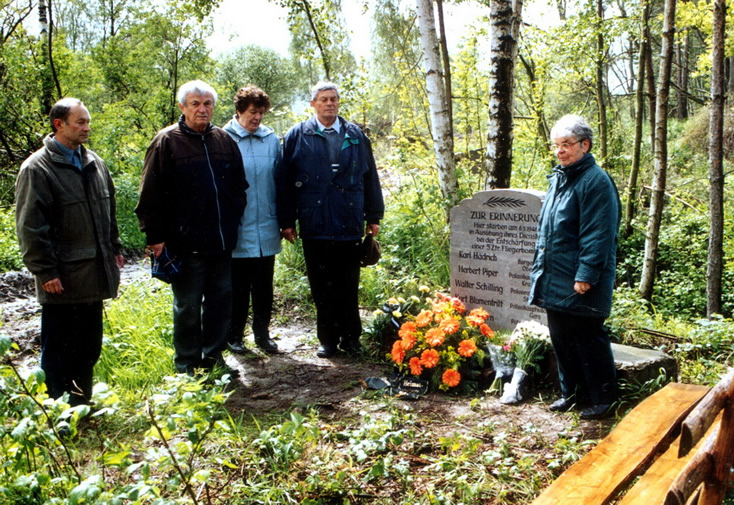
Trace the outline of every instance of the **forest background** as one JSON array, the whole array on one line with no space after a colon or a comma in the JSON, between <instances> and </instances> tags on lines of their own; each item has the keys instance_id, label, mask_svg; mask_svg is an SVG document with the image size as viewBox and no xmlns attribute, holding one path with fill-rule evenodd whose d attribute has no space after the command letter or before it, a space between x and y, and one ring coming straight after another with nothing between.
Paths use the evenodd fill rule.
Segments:
<instances>
[{"instance_id":1,"label":"forest background","mask_svg":"<svg viewBox=\"0 0 734 505\"><path fill-rule=\"evenodd\" d=\"M410 296L423 284L445 292L449 286L447 211L455 202L491 187L546 189L546 178L554 164L548 129L565 112L585 115L596 133L593 153L618 184L625 211L618 258L618 280L610 326L617 342L664 349L679 359L681 381L712 385L733 360L734 260L731 172L734 153L734 113L727 99L734 90L734 34L731 2L656 0L558 0L533 5L558 15L555 26L538 26L519 2L476 2L478 15L459 31L442 30L442 12L472 2L373 0L358 1L369 24L368 52L358 58L353 54L349 26L341 0L271 0L285 10L291 39L287 55L256 43L213 52L206 42L218 28L214 19L217 0L84 0L0 0L0 270L22 268L14 231L13 188L19 164L42 144L49 108L59 97L74 96L84 100L93 118L90 146L107 162L117 186L118 214L124 248L133 253L145 245L133 213L145 150L156 131L179 118L175 94L179 84L198 77L212 83L220 93L213 123L223 125L233 113L230 98L240 86L253 82L269 93L274 107L264 121L280 134L310 113L306 105L310 85L326 77L341 85L341 115L364 126L372 138L388 205L381 233L384 257L377 267L363 270L361 305L368 310L379 309L388 297ZM299 249L286 244L276 266L277 301L282 307L309 312L308 286ZM245 1L238 26L269 24ZM156 382L117 384L111 372L108 383L134 397ZM117 304L159 303L123 295ZM286 422L281 429L305 434Z\"/></svg>"}]
</instances>

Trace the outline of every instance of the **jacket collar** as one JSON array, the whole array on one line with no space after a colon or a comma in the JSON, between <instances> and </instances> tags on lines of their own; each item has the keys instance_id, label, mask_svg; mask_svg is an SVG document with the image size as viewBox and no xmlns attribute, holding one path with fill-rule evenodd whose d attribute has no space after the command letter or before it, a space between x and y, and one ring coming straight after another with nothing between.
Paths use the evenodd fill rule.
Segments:
<instances>
[{"instance_id":1,"label":"jacket collar","mask_svg":"<svg viewBox=\"0 0 734 505\"><path fill-rule=\"evenodd\" d=\"M67 162L66 157L59 147L57 143L54 139L54 134L52 133L45 137L43 143L53 162L67 166L72 167L76 170L75 166ZM89 151L83 144L79 146L82 160L82 169L93 161Z\"/></svg>"},{"instance_id":2,"label":"jacket collar","mask_svg":"<svg viewBox=\"0 0 734 505\"><path fill-rule=\"evenodd\" d=\"M227 132L237 136L238 138L243 139L249 137L256 137L262 139L274 133L273 129L267 126L261 124L255 132L250 132L240 125L234 116L223 128Z\"/></svg>"},{"instance_id":3,"label":"jacket collar","mask_svg":"<svg viewBox=\"0 0 734 505\"><path fill-rule=\"evenodd\" d=\"M554 174L559 174L568 180L572 180L589 168L596 164L595 158L592 154L587 152L580 160L573 164L565 167L562 167L559 163L553 170Z\"/></svg>"},{"instance_id":4,"label":"jacket collar","mask_svg":"<svg viewBox=\"0 0 734 505\"><path fill-rule=\"evenodd\" d=\"M319 124L315 116L313 116L304 122L304 134L309 135L320 135L320 131ZM345 137L349 137L353 138L357 136L357 132L355 130L356 126L351 123L347 121L342 117L338 115L337 119L340 123L340 127L345 130L346 134Z\"/></svg>"},{"instance_id":5,"label":"jacket collar","mask_svg":"<svg viewBox=\"0 0 734 505\"><path fill-rule=\"evenodd\" d=\"M210 122L206 130L202 133L195 131L186 125L185 121L185 117L182 113L178 121L179 126L182 131L187 134L191 135L202 136L206 136L213 130L213 126Z\"/></svg>"}]
</instances>

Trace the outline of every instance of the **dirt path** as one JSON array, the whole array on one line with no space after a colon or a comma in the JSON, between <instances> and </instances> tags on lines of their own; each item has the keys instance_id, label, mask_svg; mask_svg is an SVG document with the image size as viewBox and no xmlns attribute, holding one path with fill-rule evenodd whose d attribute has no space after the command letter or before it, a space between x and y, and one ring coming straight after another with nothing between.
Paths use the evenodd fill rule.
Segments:
<instances>
[{"instance_id":1,"label":"dirt path","mask_svg":"<svg viewBox=\"0 0 734 505\"><path fill-rule=\"evenodd\" d=\"M342 355L329 359L316 357L317 342L313 322L297 318L290 326L272 325L271 334L282 352L269 356L256 350L244 356L227 355L228 363L242 372L228 401L229 408L236 414L254 415L281 414L296 409L317 408L322 416L334 419L359 418L363 412L382 408L383 403L369 400L374 393L364 393L363 380L368 377L386 377L391 369L388 365ZM607 432L612 421L596 422L579 422L570 414L550 414L546 404L555 394L550 386L540 393L534 392L535 397L516 405L502 405L495 396L481 397L479 402L467 397L457 398L441 394L430 394L415 401L395 400L403 410L418 414L439 435L470 430L481 422L489 420L507 427L534 426L551 445L561 433L582 438L600 438ZM0 309L2 316L1 332L10 336L21 348L20 361L26 366L37 366L40 347L40 308L35 300L31 276L26 272L11 272L0 275ZM137 262L123 269L123 284L147 274ZM251 334L246 343L251 350L255 348Z\"/></svg>"}]
</instances>

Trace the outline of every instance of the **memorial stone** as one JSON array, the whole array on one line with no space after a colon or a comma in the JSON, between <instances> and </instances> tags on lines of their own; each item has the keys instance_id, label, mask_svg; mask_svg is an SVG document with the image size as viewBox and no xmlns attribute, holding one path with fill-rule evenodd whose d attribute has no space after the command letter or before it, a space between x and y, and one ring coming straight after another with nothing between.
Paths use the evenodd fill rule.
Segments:
<instances>
[{"instance_id":1,"label":"memorial stone","mask_svg":"<svg viewBox=\"0 0 734 505\"><path fill-rule=\"evenodd\" d=\"M544 192L529 190L500 190L480 191L451 210L450 223L450 252L451 294L459 298L469 310L481 306L490 314L489 325L496 330L512 330L518 322L531 319L546 325L545 310L527 304L530 286L530 277L538 228L538 220Z\"/></svg>"}]
</instances>

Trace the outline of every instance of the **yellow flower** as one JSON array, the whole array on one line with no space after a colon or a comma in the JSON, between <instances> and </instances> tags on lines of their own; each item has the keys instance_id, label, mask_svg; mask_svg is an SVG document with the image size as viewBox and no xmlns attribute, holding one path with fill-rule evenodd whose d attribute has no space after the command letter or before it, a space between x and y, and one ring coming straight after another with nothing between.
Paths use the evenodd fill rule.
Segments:
<instances>
[{"instance_id":1,"label":"yellow flower","mask_svg":"<svg viewBox=\"0 0 734 505\"><path fill-rule=\"evenodd\" d=\"M426 293L430 292L430 288L424 285L422 285L417 289L421 292Z\"/></svg>"},{"instance_id":2,"label":"yellow flower","mask_svg":"<svg viewBox=\"0 0 734 505\"><path fill-rule=\"evenodd\" d=\"M396 310L392 312L392 314L395 318L399 318L402 317L402 313L400 311Z\"/></svg>"},{"instance_id":3,"label":"yellow flower","mask_svg":"<svg viewBox=\"0 0 734 505\"><path fill-rule=\"evenodd\" d=\"M387 302L390 305L398 305L399 303L398 299L392 297L388 299Z\"/></svg>"}]
</instances>

